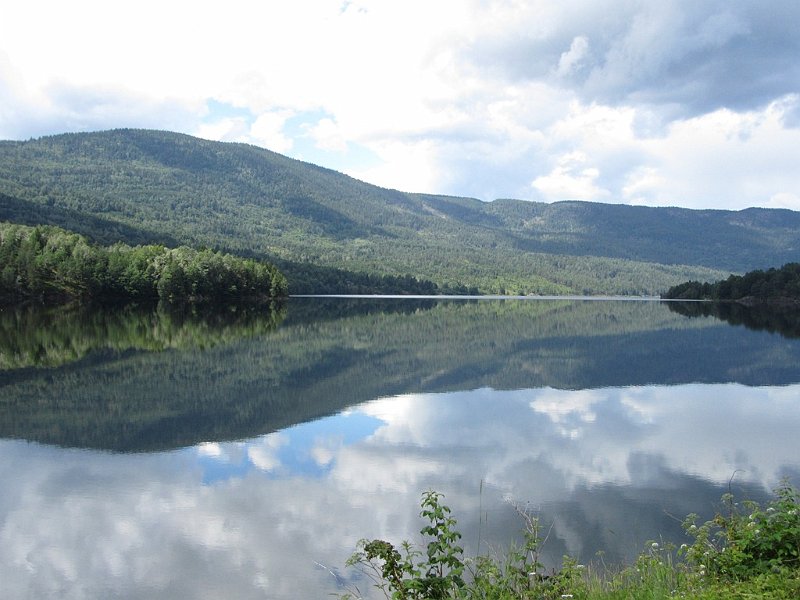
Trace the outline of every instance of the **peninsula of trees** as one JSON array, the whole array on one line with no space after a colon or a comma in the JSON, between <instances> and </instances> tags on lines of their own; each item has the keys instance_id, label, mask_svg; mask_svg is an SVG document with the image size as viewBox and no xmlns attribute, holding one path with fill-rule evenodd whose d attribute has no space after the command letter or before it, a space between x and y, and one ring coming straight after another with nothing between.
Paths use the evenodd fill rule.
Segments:
<instances>
[{"instance_id":1,"label":"peninsula of trees","mask_svg":"<svg viewBox=\"0 0 800 600\"><path fill-rule=\"evenodd\" d=\"M735 301L746 304L779 304L783 305L794 304L800 305L800 263L788 263L779 269L757 270L751 271L741 276L732 274L729 278L712 283L695 281L689 281L669 288L662 298L667 299L694 300Z\"/></svg>"},{"instance_id":2,"label":"peninsula of trees","mask_svg":"<svg viewBox=\"0 0 800 600\"><path fill-rule=\"evenodd\" d=\"M286 279L273 265L251 259L241 258L208 249L197 250L184 246L172 249L159 245L130 246L119 243L105 247L93 244L81 235L53 226L26 226L0 222L0 302L7 303L31 300L49 303L76 301L115 302L164 300L173 303L190 303L213 304L262 301L286 296L288 292Z\"/></svg>"}]
</instances>

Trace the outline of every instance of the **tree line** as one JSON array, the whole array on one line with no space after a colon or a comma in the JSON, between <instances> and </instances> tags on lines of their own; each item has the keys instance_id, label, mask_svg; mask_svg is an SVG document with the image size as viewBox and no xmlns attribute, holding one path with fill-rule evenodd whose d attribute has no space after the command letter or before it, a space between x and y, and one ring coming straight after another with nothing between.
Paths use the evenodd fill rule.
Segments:
<instances>
[{"instance_id":1,"label":"tree line","mask_svg":"<svg viewBox=\"0 0 800 600\"><path fill-rule=\"evenodd\" d=\"M731 275L726 279L712 283L695 281L689 281L669 288L662 298L667 299L706 300L749 300L754 302L783 301L792 301L800 302L800 263L788 263L779 269L773 268L766 270L755 270L742 275Z\"/></svg>"},{"instance_id":2,"label":"tree line","mask_svg":"<svg viewBox=\"0 0 800 600\"><path fill-rule=\"evenodd\" d=\"M208 304L262 300L283 297L289 293L286 278L273 265L256 260L242 258L209 249L194 249L184 246L172 249L159 245L130 246L120 243L105 247L93 244L81 235L52 226L42 225L34 227L0 222L0 298L4 303L28 300L55 303L69 301L167 301L171 303L197 303Z\"/></svg>"}]
</instances>

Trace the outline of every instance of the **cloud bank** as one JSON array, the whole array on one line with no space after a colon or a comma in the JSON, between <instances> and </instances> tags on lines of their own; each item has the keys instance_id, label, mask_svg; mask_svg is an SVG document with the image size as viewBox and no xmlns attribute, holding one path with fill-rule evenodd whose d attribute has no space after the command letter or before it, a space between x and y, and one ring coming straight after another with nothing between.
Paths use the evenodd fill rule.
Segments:
<instances>
[{"instance_id":1,"label":"cloud bank","mask_svg":"<svg viewBox=\"0 0 800 600\"><path fill-rule=\"evenodd\" d=\"M739 0L702 2L588 1L443 1L434 3L361 0L337 3L324 0L264 4L233 0L223 8L182 2L24 2L14 0L4 6L0 27L0 139L22 139L61 132L126 127L170 129L217 140L247 142L336 169L377 184L406 190L473 196L488 200L505 197L550 201L572 199L652 205L730 208L762 206L800 208L800 158L794 150L800 142L800 42L795 32L800 6L791 0L756 3Z\"/></svg>"}]
</instances>

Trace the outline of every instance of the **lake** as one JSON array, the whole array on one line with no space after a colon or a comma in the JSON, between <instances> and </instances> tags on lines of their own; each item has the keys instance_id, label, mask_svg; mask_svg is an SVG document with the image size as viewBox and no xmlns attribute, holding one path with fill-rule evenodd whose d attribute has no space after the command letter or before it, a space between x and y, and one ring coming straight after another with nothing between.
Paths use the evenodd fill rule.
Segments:
<instances>
[{"instance_id":1,"label":"lake","mask_svg":"<svg viewBox=\"0 0 800 600\"><path fill-rule=\"evenodd\" d=\"M370 583L344 565L360 538L420 541L419 500L424 491L439 490L456 518L467 556L498 550L521 536L520 508L538 516L545 532L544 560L554 567L564 554L613 564L633 558L649 540L685 542L681 522L690 511L710 518L726 491L761 501L783 477L800 485L800 343L796 316L759 315L737 307L714 312L704 306L642 301L560 299L492 300L297 298L271 310L200 314L139 310L7 310L0 312L0 573L4 596L12 598L324 598L356 586L366 594Z\"/></svg>"}]
</instances>

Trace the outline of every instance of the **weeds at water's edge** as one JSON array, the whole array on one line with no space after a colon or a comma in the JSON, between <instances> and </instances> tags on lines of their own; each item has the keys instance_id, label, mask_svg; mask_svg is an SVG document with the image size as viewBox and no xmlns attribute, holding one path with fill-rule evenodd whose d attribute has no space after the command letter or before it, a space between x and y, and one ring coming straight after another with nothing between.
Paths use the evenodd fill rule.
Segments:
<instances>
[{"instance_id":1,"label":"weeds at water's edge","mask_svg":"<svg viewBox=\"0 0 800 600\"><path fill-rule=\"evenodd\" d=\"M348 567L359 569L390 600L489 599L497 600L528 599L622 600L684 598L707 600L758 598L785 600L800 598L800 493L785 480L774 491L774 498L765 507L753 502L736 502L731 493L722 496L723 508L712 520L698 525L696 515L689 515L683 525L693 542L677 548L651 541L633 564L615 571L596 565L585 567L569 556L564 557L560 570L545 574L540 558L544 541L538 517L525 510L518 510L523 522L523 544L509 548L503 556L484 555L469 559L464 557L456 521L439 493L430 490L422 495L420 516L428 523L420 530L427 541L423 548L405 542L398 548L383 540L361 540L347 563ZM339 597L343 600L357 600L363 597L357 588Z\"/></svg>"}]
</instances>

